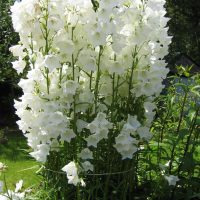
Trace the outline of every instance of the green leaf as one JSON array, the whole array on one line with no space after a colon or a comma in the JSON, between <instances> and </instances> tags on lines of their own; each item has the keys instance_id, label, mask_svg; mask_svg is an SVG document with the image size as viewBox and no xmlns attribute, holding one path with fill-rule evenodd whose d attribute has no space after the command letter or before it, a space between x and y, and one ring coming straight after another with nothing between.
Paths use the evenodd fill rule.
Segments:
<instances>
[{"instance_id":1,"label":"green leaf","mask_svg":"<svg viewBox=\"0 0 200 200\"><path fill-rule=\"evenodd\" d=\"M177 83L173 84L177 87L177 86L181 87L184 91L184 92L188 92L188 86L186 84L182 83Z\"/></svg>"},{"instance_id":2,"label":"green leaf","mask_svg":"<svg viewBox=\"0 0 200 200\"><path fill-rule=\"evenodd\" d=\"M196 123L195 124L199 126L200 126L200 116L198 116L196 120Z\"/></svg>"},{"instance_id":3,"label":"green leaf","mask_svg":"<svg viewBox=\"0 0 200 200\"><path fill-rule=\"evenodd\" d=\"M185 136L189 134L189 130L187 129L182 129L179 131L179 135L178 140L183 140Z\"/></svg>"},{"instance_id":4,"label":"green leaf","mask_svg":"<svg viewBox=\"0 0 200 200\"><path fill-rule=\"evenodd\" d=\"M183 170L188 172L192 172L194 170L195 164L195 160L193 158L193 154L192 153L188 153L188 155L187 153L183 161L182 171Z\"/></svg>"}]
</instances>

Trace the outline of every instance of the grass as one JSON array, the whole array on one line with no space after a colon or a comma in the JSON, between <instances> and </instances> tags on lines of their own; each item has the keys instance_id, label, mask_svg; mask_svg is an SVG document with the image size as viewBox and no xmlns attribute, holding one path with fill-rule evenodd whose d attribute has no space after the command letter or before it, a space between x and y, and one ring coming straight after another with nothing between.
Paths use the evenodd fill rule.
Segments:
<instances>
[{"instance_id":1,"label":"grass","mask_svg":"<svg viewBox=\"0 0 200 200\"><path fill-rule=\"evenodd\" d=\"M40 177L36 175L36 172L39 168L39 164L33 159L32 159L28 153L29 149L27 145L26 138L20 133L15 131L14 133L6 133L7 139L8 137L8 142L5 144L0 144L0 162L1 162L5 163L8 167L5 173L4 172L8 189L14 189L17 182L22 179L24 182L24 188L32 187L33 186L39 183L40 179ZM4 180L3 174L0 175L0 180Z\"/></svg>"}]
</instances>

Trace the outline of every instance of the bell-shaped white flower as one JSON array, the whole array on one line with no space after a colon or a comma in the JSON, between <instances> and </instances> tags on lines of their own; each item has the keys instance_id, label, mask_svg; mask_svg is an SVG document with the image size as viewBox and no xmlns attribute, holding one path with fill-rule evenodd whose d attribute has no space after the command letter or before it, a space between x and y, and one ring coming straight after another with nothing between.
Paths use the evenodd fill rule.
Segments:
<instances>
[{"instance_id":1,"label":"bell-shaped white flower","mask_svg":"<svg viewBox=\"0 0 200 200\"><path fill-rule=\"evenodd\" d=\"M44 64L46 68L48 68L51 73L54 69L59 68L61 67L60 60L59 62L58 56L54 55L46 55L44 60Z\"/></svg>"},{"instance_id":2,"label":"bell-shaped white flower","mask_svg":"<svg viewBox=\"0 0 200 200\"><path fill-rule=\"evenodd\" d=\"M132 132L136 131L141 125L139 121L137 120L137 116L134 116L128 115L127 123L124 125L123 130L129 132L129 133Z\"/></svg>"},{"instance_id":3,"label":"bell-shaped white flower","mask_svg":"<svg viewBox=\"0 0 200 200\"><path fill-rule=\"evenodd\" d=\"M151 139L152 135L149 130L149 128L145 127L139 127L137 130L138 135L139 133L140 138L145 140L148 141Z\"/></svg>"},{"instance_id":4,"label":"bell-shaped white flower","mask_svg":"<svg viewBox=\"0 0 200 200\"><path fill-rule=\"evenodd\" d=\"M78 184L82 184L80 185L85 186L85 184L82 178L79 178L78 173L78 168L76 163L72 161L71 162L64 166L61 170L65 172L66 172L68 180L68 183L71 184L75 185L76 187Z\"/></svg>"},{"instance_id":5,"label":"bell-shaped white flower","mask_svg":"<svg viewBox=\"0 0 200 200\"><path fill-rule=\"evenodd\" d=\"M167 176L163 176L166 177L164 178L168 181L169 187L170 185L175 186L178 181L180 180L177 176L171 175Z\"/></svg>"},{"instance_id":6,"label":"bell-shaped white flower","mask_svg":"<svg viewBox=\"0 0 200 200\"><path fill-rule=\"evenodd\" d=\"M88 148L84 148L86 149L83 149L79 155L80 158L84 160L91 159L93 159L93 155L92 150L91 152Z\"/></svg>"},{"instance_id":7,"label":"bell-shaped white flower","mask_svg":"<svg viewBox=\"0 0 200 200\"><path fill-rule=\"evenodd\" d=\"M86 161L82 163L82 166L85 172L86 171L87 173L87 171L91 171L91 173L94 169L94 166L88 161Z\"/></svg>"},{"instance_id":8,"label":"bell-shaped white flower","mask_svg":"<svg viewBox=\"0 0 200 200\"><path fill-rule=\"evenodd\" d=\"M17 72L18 74L23 73L23 71L26 66L26 62L23 60L20 60L12 62L13 67Z\"/></svg>"}]
</instances>

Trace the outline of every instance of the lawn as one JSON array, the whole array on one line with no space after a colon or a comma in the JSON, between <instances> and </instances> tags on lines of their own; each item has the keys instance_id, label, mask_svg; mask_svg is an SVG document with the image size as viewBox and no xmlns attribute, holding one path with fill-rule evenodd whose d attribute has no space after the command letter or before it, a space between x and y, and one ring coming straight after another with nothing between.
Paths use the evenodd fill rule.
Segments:
<instances>
[{"instance_id":1,"label":"lawn","mask_svg":"<svg viewBox=\"0 0 200 200\"><path fill-rule=\"evenodd\" d=\"M0 144L0 162L1 162L5 163L8 167L5 173L6 180L7 186L10 189L14 189L16 184L19 180L23 179L24 183L24 188L26 188L31 187L40 182L40 177L36 175L36 172L39 168L39 164L30 157L28 153L29 149L27 145L26 139L20 132L16 131L11 131L9 130L6 134L8 141L6 144ZM3 175L0 175L0 180L3 180Z\"/></svg>"}]
</instances>

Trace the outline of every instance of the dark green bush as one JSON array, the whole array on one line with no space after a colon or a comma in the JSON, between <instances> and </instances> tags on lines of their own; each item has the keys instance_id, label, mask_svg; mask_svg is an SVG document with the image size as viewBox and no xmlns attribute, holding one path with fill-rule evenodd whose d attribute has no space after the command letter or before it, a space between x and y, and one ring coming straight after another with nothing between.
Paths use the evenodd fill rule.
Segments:
<instances>
[{"instance_id":1,"label":"dark green bush","mask_svg":"<svg viewBox=\"0 0 200 200\"><path fill-rule=\"evenodd\" d=\"M0 0L0 84L2 84L2 82L7 82L15 84L17 83L18 79L17 73L15 71L12 67L11 61L12 62L13 61L13 57L9 51L9 48L13 45L17 44L19 40L18 35L18 34L14 32L10 15L10 6L13 4L14 0Z\"/></svg>"}]
</instances>

